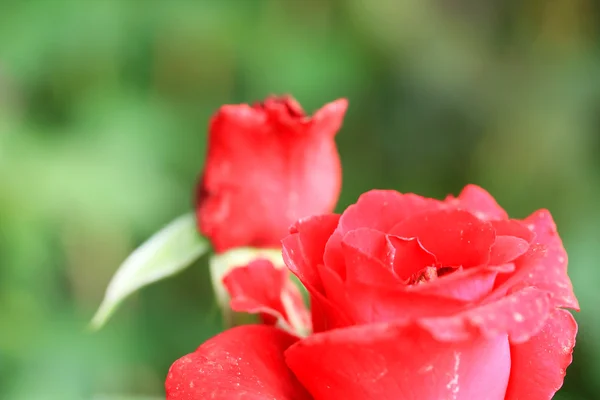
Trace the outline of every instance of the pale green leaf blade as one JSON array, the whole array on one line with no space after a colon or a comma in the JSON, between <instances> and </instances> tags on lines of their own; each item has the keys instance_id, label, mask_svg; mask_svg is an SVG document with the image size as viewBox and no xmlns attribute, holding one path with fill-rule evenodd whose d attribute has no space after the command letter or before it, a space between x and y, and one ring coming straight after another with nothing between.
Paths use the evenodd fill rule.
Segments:
<instances>
[{"instance_id":1,"label":"pale green leaf blade","mask_svg":"<svg viewBox=\"0 0 600 400\"><path fill-rule=\"evenodd\" d=\"M97 330L101 328L124 299L140 288L180 272L191 264L206 252L209 248L209 242L197 233L195 216L192 212L176 219L155 234L147 241L139 247L124 261L115 274L109 284L102 302L90 324L91 330Z\"/></svg>"}]
</instances>

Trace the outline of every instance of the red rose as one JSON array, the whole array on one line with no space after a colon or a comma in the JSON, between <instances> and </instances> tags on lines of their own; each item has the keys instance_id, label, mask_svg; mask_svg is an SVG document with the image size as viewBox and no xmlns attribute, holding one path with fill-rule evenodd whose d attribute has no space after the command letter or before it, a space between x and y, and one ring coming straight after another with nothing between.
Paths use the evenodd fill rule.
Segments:
<instances>
[{"instance_id":1,"label":"red rose","mask_svg":"<svg viewBox=\"0 0 600 400\"><path fill-rule=\"evenodd\" d=\"M334 138L341 125L348 103L344 98L327 104L311 117L305 115L299 104L291 97L266 99L264 103L251 106L245 104L222 106L210 123L207 160L202 178L197 191L197 217L200 231L209 238L218 252L241 246L264 247L279 247L281 239L287 234L289 226L300 218L316 214L332 212L337 201L341 185L341 166Z\"/></svg>"},{"instance_id":2,"label":"red rose","mask_svg":"<svg viewBox=\"0 0 600 400\"><path fill-rule=\"evenodd\" d=\"M311 217L299 221L282 243L285 264L300 278L311 294L311 311L315 333L301 340L269 326L242 326L225 332L199 347L197 351L177 361L171 368L166 383L167 400L215 398L228 399L394 399L427 400L447 399L484 400L550 399L560 387L571 359L578 325L566 308L579 309L567 272L567 257L549 212L541 209L523 221L509 219L505 212L486 191L470 185L457 197L440 201L392 191L370 191L342 214Z\"/></svg>"}]
</instances>

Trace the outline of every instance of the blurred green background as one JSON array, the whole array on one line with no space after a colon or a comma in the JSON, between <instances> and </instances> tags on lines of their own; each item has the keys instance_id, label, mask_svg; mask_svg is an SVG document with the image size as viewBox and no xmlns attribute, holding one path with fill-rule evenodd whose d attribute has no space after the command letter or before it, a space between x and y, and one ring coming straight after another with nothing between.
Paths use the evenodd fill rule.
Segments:
<instances>
[{"instance_id":1,"label":"blurred green background","mask_svg":"<svg viewBox=\"0 0 600 400\"><path fill-rule=\"evenodd\" d=\"M170 363L219 330L219 319L207 278L206 259L176 277L147 288L128 300L103 331L93 335L83 332L113 272L130 251L167 222L192 208L192 188L203 165L208 117L223 103L255 102L272 93L292 93L309 112L338 97L347 97L351 105L338 141L344 168L344 182L340 210L370 188L393 188L438 197L457 192L469 181L486 187L514 217L524 217L539 207L551 209L570 256L570 273L583 309L576 317L581 327L574 360L558 399L595 399L600 391L600 270L597 265L600 254L600 209L596 200L600 193L600 4L591 0L290 0L284 1L0 0L0 399L119 399L161 398L165 375Z\"/></svg>"}]
</instances>

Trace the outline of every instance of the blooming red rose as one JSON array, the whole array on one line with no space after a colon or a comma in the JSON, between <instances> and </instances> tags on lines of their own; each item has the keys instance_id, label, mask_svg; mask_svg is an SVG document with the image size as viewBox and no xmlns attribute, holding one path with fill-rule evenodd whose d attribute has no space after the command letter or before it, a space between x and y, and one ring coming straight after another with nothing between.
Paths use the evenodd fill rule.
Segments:
<instances>
[{"instance_id":1,"label":"blooming red rose","mask_svg":"<svg viewBox=\"0 0 600 400\"><path fill-rule=\"evenodd\" d=\"M168 399L201 399L209 393L224 399L401 399L418 400L441 399L488 400L550 399L560 387L571 359L578 325L566 308L579 309L567 272L567 256L549 212L541 209L524 220L512 220L487 192L475 186L467 186L458 198L450 197L443 201L389 191L370 191L342 214L311 217L300 220L283 241L283 255L287 266L298 276L310 292L314 333L303 339L284 336L273 327L244 326L222 333L173 365L166 383ZM190 382L203 382L203 389L190 388Z\"/></svg>"},{"instance_id":2,"label":"blooming red rose","mask_svg":"<svg viewBox=\"0 0 600 400\"><path fill-rule=\"evenodd\" d=\"M341 166L334 138L341 125L348 103L344 98L327 104L311 117L305 115L299 104L290 97L266 99L263 103L252 106L245 105L223 105L210 122L207 158L203 175L197 190L197 217L200 231L209 238L218 252L241 246L264 247L279 247L281 239L287 234L289 226L299 218L332 211L337 201L341 185Z\"/></svg>"}]
</instances>

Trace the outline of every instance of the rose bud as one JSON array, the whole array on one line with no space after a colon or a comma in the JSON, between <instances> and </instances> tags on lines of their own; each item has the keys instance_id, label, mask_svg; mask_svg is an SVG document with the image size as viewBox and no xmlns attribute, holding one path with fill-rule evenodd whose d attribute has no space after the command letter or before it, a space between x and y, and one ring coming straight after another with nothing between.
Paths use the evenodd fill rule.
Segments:
<instances>
[{"instance_id":1,"label":"rose bud","mask_svg":"<svg viewBox=\"0 0 600 400\"><path fill-rule=\"evenodd\" d=\"M222 106L210 121L207 156L204 171L197 189L197 220L201 233L209 238L218 253L241 246L258 247L280 247L281 240L287 233L290 225L300 218L333 211L338 199L341 186L341 165L334 138L341 126L347 106L347 100L341 99L325 105L311 117L306 115L299 104L291 97L276 98L271 96L262 103L251 106L245 104Z\"/></svg>"}]
</instances>

